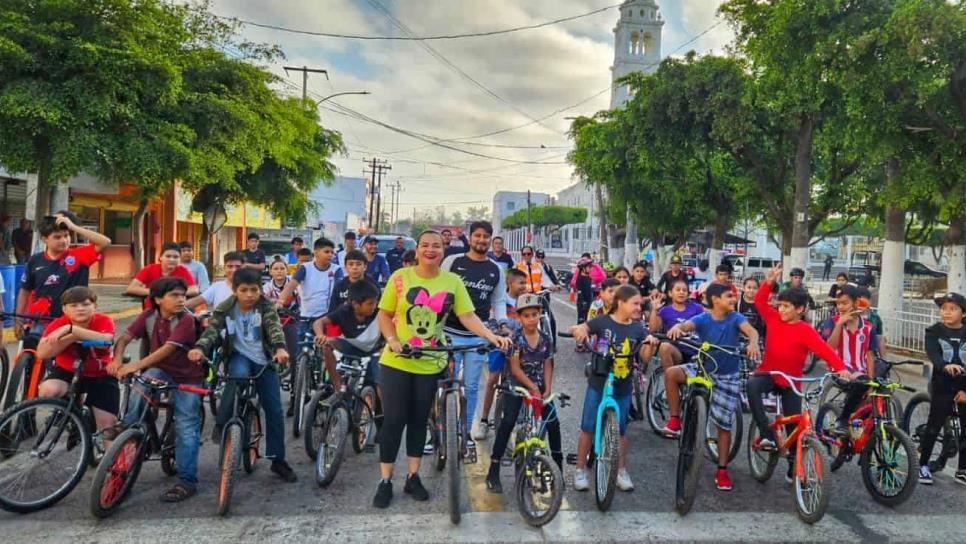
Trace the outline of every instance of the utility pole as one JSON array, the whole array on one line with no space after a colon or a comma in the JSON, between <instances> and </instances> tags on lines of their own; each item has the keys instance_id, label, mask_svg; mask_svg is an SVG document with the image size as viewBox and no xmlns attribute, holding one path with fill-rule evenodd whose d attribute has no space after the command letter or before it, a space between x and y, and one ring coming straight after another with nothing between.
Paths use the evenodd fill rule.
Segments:
<instances>
[{"instance_id":1,"label":"utility pole","mask_svg":"<svg viewBox=\"0 0 966 544\"><path fill-rule=\"evenodd\" d=\"M384 173L392 169L387 161L373 158L371 162L371 170L364 173L370 173L372 176L372 183L374 190L370 192L370 218L368 223L370 230L374 229L374 232L378 232L380 228L381 222L382 205L381 200L381 191L382 177ZM373 214L373 206L375 209Z\"/></svg>"},{"instance_id":2,"label":"utility pole","mask_svg":"<svg viewBox=\"0 0 966 544\"><path fill-rule=\"evenodd\" d=\"M307 96L307 79L308 73L320 73L325 74L327 81L328 79L328 72L323 69L316 69L305 67L307 66L298 67L282 66L287 75L289 71L302 72L303 76L302 91L302 99L305 100Z\"/></svg>"},{"instance_id":3,"label":"utility pole","mask_svg":"<svg viewBox=\"0 0 966 544\"><path fill-rule=\"evenodd\" d=\"M395 183L395 199L394 206L392 212L393 220L393 224L394 230L398 230L399 210L399 206L401 191L401 182L397 179Z\"/></svg>"},{"instance_id":4,"label":"utility pole","mask_svg":"<svg viewBox=\"0 0 966 544\"><path fill-rule=\"evenodd\" d=\"M527 192L527 232L526 239L525 243L528 244L532 243L532 229L531 206L531 192L529 189Z\"/></svg>"}]
</instances>

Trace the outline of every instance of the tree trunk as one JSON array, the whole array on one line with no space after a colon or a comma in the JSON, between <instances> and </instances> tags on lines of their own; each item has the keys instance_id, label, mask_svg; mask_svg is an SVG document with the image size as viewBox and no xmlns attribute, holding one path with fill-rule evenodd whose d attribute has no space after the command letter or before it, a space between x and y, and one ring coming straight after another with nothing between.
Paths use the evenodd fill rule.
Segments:
<instances>
[{"instance_id":1,"label":"tree trunk","mask_svg":"<svg viewBox=\"0 0 966 544\"><path fill-rule=\"evenodd\" d=\"M947 291L966 294L966 216L960 214L951 217L949 227L946 232L946 242L949 247L949 272L947 280Z\"/></svg>"},{"instance_id":2,"label":"tree trunk","mask_svg":"<svg viewBox=\"0 0 966 544\"><path fill-rule=\"evenodd\" d=\"M888 201L884 212L885 230L885 239L881 261L879 285L878 307L881 315L886 319L898 317L897 313L901 311L903 306L903 287L905 243L905 213L903 209ZM885 164L887 191L896 187L901 181L898 158L889 156Z\"/></svg>"},{"instance_id":3,"label":"tree trunk","mask_svg":"<svg viewBox=\"0 0 966 544\"><path fill-rule=\"evenodd\" d=\"M800 125L798 133L795 160L795 189L793 226L791 240L790 262L788 264L788 269L797 267L807 271L808 266L808 245L810 236L808 220L808 206L810 199L811 156L814 133L814 119L809 115L803 115L800 120Z\"/></svg>"},{"instance_id":4,"label":"tree trunk","mask_svg":"<svg viewBox=\"0 0 966 544\"><path fill-rule=\"evenodd\" d=\"M601 183L595 183L595 194L597 202L598 214L598 234L600 250L599 254L601 262L609 262L609 243L607 235L607 221L603 193L603 188Z\"/></svg>"},{"instance_id":5,"label":"tree trunk","mask_svg":"<svg viewBox=\"0 0 966 544\"><path fill-rule=\"evenodd\" d=\"M721 261L721 256L723 245L727 235L728 227L728 217L723 214L719 214L715 217L713 236L708 258L709 262L709 270L712 274Z\"/></svg>"},{"instance_id":6,"label":"tree trunk","mask_svg":"<svg viewBox=\"0 0 966 544\"><path fill-rule=\"evenodd\" d=\"M145 246L143 222L149 202L147 198L142 197L139 202L138 207L132 219L132 238L134 242L134 261L136 270L142 269L145 265Z\"/></svg>"},{"instance_id":7,"label":"tree trunk","mask_svg":"<svg viewBox=\"0 0 966 544\"><path fill-rule=\"evenodd\" d=\"M637 225L629 207L626 213L626 231L624 245L624 252L623 265L630 271L633 267L639 260L640 248L637 232Z\"/></svg>"}]
</instances>

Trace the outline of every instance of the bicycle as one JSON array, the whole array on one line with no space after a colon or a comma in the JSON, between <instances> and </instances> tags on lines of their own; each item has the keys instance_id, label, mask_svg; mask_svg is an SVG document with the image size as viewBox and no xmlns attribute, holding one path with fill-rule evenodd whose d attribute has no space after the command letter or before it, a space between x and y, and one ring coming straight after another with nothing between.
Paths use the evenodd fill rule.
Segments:
<instances>
[{"instance_id":1,"label":"bicycle","mask_svg":"<svg viewBox=\"0 0 966 544\"><path fill-rule=\"evenodd\" d=\"M448 493L448 507L451 523L458 524L461 518L460 499L461 465L465 463L473 463L477 462L476 450L467 447L468 435L468 426L464 419L466 404L462 380L463 366L456 372L454 354L462 352L476 351L481 354L487 352L489 344L481 343L476 345L456 346L419 347L403 346L402 357L419 358L426 353L445 353L447 357L447 372L445 377L439 381L435 400L430 415L431 440L434 450L436 469L440 471L446 469L446 477Z\"/></svg>"},{"instance_id":2,"label":"bicycle","mask_svg":"<svg viewBox=\"0 0 966 544\"><path fill-rule=\"evenodd\" d=\"M0 392L4 392L3 403L3 409L5 410L22 401L36 398L39 386L45 375L45 366L39 358L35 349L40 339L40 334L31 334L29 326L25 326L18 345L18 354L14 357L12 368L7 357L6 349L2 349L4 371L5 375L3 379L4 387ZM11 317L40 322L51 322L54 318L44 316L28 315L13 313L0 313L2 317Z\"/></svg>"},{"instance_id":3,"label":"bicycle","mask_svg":"<svg viewBox=\"0 0 966 544\"><path fill-rule=\"evenodd\" d=\"M146 376L138 376L126 381L125 387L130 389L132 381L142 385L147 404L136 423L128 427L117 436L96 469L91 488L90 499L90 511L95 518L102 519L112 514L127 497L139 475L143 462L147 460L160 460L163 471L170 476L176 475L175 458L175 434L173 408L170 400L161 398L165 393L177 390L205 396L209 393L209 389L185 385L172 384ZM160 434L155 426L161 409L166 410L167 415ZM203 405L200 409L201 418L200 429L204 426L204 410Z\"/></svg>"},{"instance_id":4,"label":"bicycle","mask_svg":"<svg viewBox=\"0 0 966 544\"><path fill-rule=\"evenodd\" d=\"M647 363L639 360L641 358L634 358L631 369L632 393L631 415L632 419L641 420L645 419L646 405L646 393L649 382L647 374L648 368ZM659 360L657 363L660 366Z\"/></svg>"},{"instance_id":5,"label":"bicycle","mask_svg":"<svg viewBox=\"0 0 966 544\"><path fill-rule=\"evenodd\" d=\"M952 414L947 418L936 438L936 446L928 462L928 467L932 473L942 472L949 460L957 456L966 454L966 443L961 426L960 415L961 411L960 404L954 403ZM908 434L919 452L921 441L926 431L931 402L931 394L923 392L916 395L910 400L906 408L901 424L902 429Z\"/></svg>"},{"instance_id":6,"label":"bicycle","mask_svg":"<svg viewBox=\"0 0 966 544\"><path fill-rule=\"evenodd\" d=\"M295 438L299 438L304 425L306 407L311 399L312 392L317 390L323 384L324 374L324 366L323 357L314 339L314 332L306 331L298 344L300 350L292 372L294 379L292 386L293 394L292 398L293 408L292 434ZM304 322L311 322L311 319L300 318Z\"/></svg>"},{"instance_id":7,"label":"bicycle","mask_svg":"<svg viewBox=\"0 0 966 544\"><path fill-rule=\"evenodd\" d=\"M80 387L81 373L88 349L112 346L110 341L85 341L76 342L79 357L74 363L74 375L64 398L40 397L19 402L0 415L0 507L11 512L26 513L50 507L64 498L77 486L91 460L100 458L104 451L91 409L82 405Z\"/></svg>"},{"instance_id":8,"label":"bicycle","mask_svg":"<svg viewBox=\"0 0 966 544\"><path fill-rule=\"evenodd\" d=\"M550 455L545 439L548 424L557 418L555 402L562 408L569 405L570 397L562 393L554 393L546 399L533 395L524 387L507 385L502 388L503 393L516 396L523 399L512 451L512 461L508 460L515 468L516 483L515 490L518 509L526 522L533 527L540 527L552 521L561 507L565 486L562 472ZM544 411L549 406L552 413L544 420Z\"/></svg>"},{"instance_id":9,"label":"bicycle","mask_svg":"<svg viewBox=\"0 0 966 544\"><path fill-rule=\"evenodd\" d=\"M254 471L259 454L259 443L263 435L259 404L256 399L255 383L270 365L264 365L256 375L244 377L219 376L223 382L236 384L231 416L223 428L219 458L219 483L217 493L217 513L223 517L229 513L231 498L235 484L235 474L240 466L249 474Z\"/></svg>"},{"instance_id":10,"label":"bicycle","mask_svg":"<svg viewBox=\"0 0 966 544\"><path fill-rule=\"evenodd\" d=\"M885 368L881 376L891 382L899 382L899 389L909 393L915 395L917 390L902 383L899 374L893 372L893 367L907 365L923 366L921 361L909 359L897 362L891 362L879 356L875 356L874 369ZM822 407L830 403L834 404L841 408L845 399L845 391L830 379L823 388L822 395L818 402L818 406ZM904 410L902 402L895 394L887 399L891 407L891 413L896 415L903 414ZM821 421L817 418L816 422Z\"/></svg>"},{"instance_id":11,"label":"bicycle","mask_svg":"<svg viewBox=\"0 0 966 544\"><path fill-rule=\"evenodd\" d=\"M749 428L747 446L750 470L753 478L762 483L767 482L773 473L780 454L785 454L794 448L795 455L794 478L794 501L797 514L805 523L814 524L823 518L828 506L828 496L825 490L824 469L822 454L822 443L815 434L809 405L821 395L821 387L831 374L813 378L802 378L790 376L780 371L759 373L784 378L790 386L790 390L804 400L801 413L784 417L780 396L776 399L774 420L768 425L776 434L777 451L760 450L761 439L757 425L753 420ZM820 388L804 391L798 384L820 382ZM794 429L783 439L785 425L794 425Z\"/></svg>"},{"instance_id":12,"label":"bicycle","mask_svg":"<svg viewBox=\"0 0 966 544\"><path fill-rule=\"evenodd\" d=\"M347 439L351 435L352 448L357 454L372 448L375 437L375 413L378 400L375 387L364 384L363 380L373 359L378 356L378 352L368 356L360 357L342 353L337 368L343 379L342 391L335 391L328 383L316 391L308 405L303 432L306 452L315 462L315 475L317 484L321 487L327 487L334 479L343 461Z\"/></svg>"},{"instance_id":13,"label":"bicycle","mask_svg":"<svg viewBox=\"0 0 966 544\"><path fill-rule=\"evenodd\" d=\"M897 427L889 401L895 390L901 388L901 384L884 378L876 378L861 382L868 388L869 403L865 403L849 416L852 427L849 436L843 438L834 435L829 429L834 427L842 411L841 407L831 403L821 406L816 419L816 433L833 458L830 470L834 473L858 452L864 486L875 501L888 506L896 506L903 503L910 497L918 482L916 450L909 436ZM848 385L848 381L832 377L841 386Z\"/></svg>"},{"instance_id":14,"label":"bicycle","mask_svg":"<svg viewBox=\"0 0 966 544\"><path fill-rule=\"evenodd\" d=\"M551 306L551 291L545 290L537 293L542 305L542 310L539 325L539 330L550 338L551 346L551 354L555 354L557 350L556 336L555 331L555 323L551 318L552 313Z\"/></svg>"},{"instance_id":15,"label":"bicycle","mask_svg":"<svg viewBox=\"0 0 966 544\"><path fill-rule=\"evenodd\" d=\"M599 511L609 511L615 492L618 471L620 436L620 408L614 397L614 379L613 366L615 361L623 356L613 353L611 338L607 338L607 347L604 355L593 350L586 372L598 375L607 374L602 393L602 399L597 410L591 458L588 462L588 466L593 463L595 471L595 502ZM629 350L629 354L622 357L632 357L637 350L637 344ZM565 338L573 338L572 334L559 331L558 336Z\"/></svg>"}]
</instances>

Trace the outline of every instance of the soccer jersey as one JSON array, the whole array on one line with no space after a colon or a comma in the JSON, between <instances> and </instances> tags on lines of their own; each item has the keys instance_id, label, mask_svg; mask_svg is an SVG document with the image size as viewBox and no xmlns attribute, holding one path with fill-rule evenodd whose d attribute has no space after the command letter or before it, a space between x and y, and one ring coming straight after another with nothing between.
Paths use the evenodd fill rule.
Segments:
<instances>
[{"instance_id":1,"label":"soccer jersey","mask_svg":"<svg viewBox=\"0 0 966 544\"><path fill-rule=\"evenodd\" d=\"M84 246L69 248L56 259L52 259L46 251L35 254L27 261L22 279L21 288L30 292L26 308L27 314L57 317L62 315L61 296L67 289L77 286L87 286L89 279L89 267L98 261L100 257L92 243Z\"/></svg>"}]
</instances>

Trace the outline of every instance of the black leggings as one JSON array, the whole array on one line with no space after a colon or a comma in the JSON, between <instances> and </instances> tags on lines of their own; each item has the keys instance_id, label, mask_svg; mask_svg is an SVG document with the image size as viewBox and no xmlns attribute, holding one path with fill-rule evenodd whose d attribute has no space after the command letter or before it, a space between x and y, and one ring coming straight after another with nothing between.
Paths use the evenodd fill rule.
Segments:
<instances>
[{"instance_id":1,"label":"black leggings","mask_svg":"<svg viewBox=\"0 0 966 544\"><path fill-rule=\"evenodd\" d=\"M755 422L758 427L761 437L776 441L775 433L768 425L769 421L764 408L763 396L768 393L778 391L781 397L783 415L787 416L801 413L801 398L791 389L777 385L769 374L753 375L747 382L747 392L748 400ZM786 425L786 432L791 434L795 425Z\"/></svg>"},{"instance_id":2,"label":"black leggings","mask_svg":"<svg viewBox=\"0 0 966 544\"><path fill-rule=\"evenodd\" d=\"M938 394L934 392L931 397L930 409L925 432L921 438L920 443L921 456L919 462L921 466L927 466L933 450L937 437L942 431L943 426L949 416L953 416L953 401L955 394L942 392ZM966 439L960 437L958 464L958 470L966 470ZM966 404L959 404L959 412L960 428L966 431Z\"/></svg>"},{"instance_id":3,"label":"black leggings","mask_svg":"<svg viewBox=\"0 0 966 544\"><path fill-rule=\"evenodd\" d=\"M407 457L422 457L426 439L427 422L442 374L426 375L414 374L387 366L381 366L378 380L382 388L383 422L379 432L378 440L380 448L380 463L395 463L402 440L402 432L406 430Z\"/></svg>"},{"instance_id":4,"label":"black leggings","mask_svg":"<svg viewBox=\"0 0 966 544\"><path fill-rule=\"evenodd\" d=\"M495 436L491 458L493 462L499 462L506 450L507 445L522 406L523 398L508 394L505 399L503 419ZM562 442L559 420L556 416L556 410L554 404L549 404L543 407L543 416L545 420L550 417L554 418L546 424L552 459L561 466L563 459L561 446Z\"/></svg>"},{"instance_id":5,"label":"black leggings","mask_svg":"<svg viewBox=\"0 0 966 544\"><path fill-rule=\"evenodd\" d=\"M591 305L591 300L586 300L582 297L578 296L576 301L577 315L577 323L581 324L585 322Z\"/></svg>"}]
</instances>

